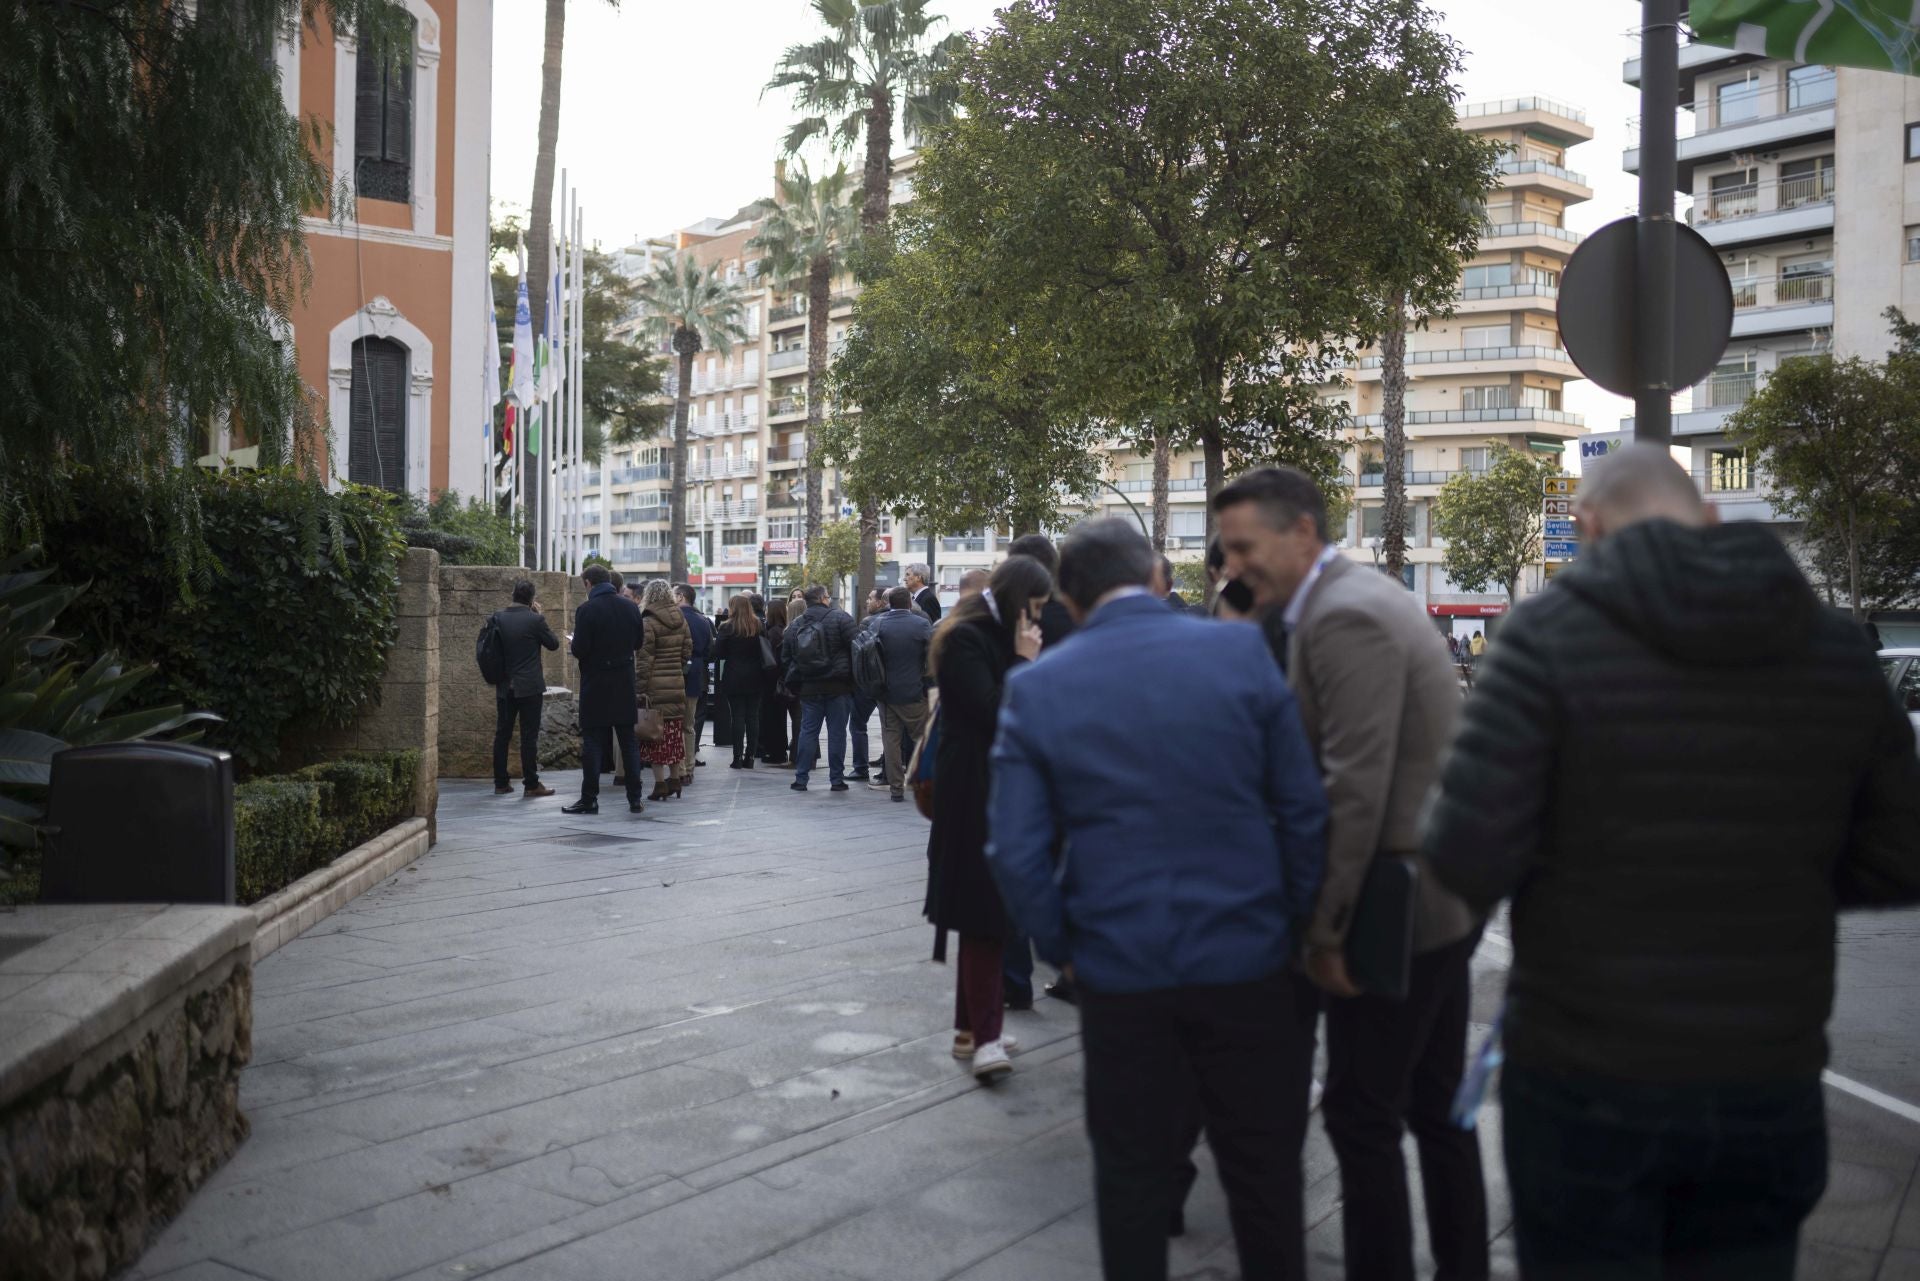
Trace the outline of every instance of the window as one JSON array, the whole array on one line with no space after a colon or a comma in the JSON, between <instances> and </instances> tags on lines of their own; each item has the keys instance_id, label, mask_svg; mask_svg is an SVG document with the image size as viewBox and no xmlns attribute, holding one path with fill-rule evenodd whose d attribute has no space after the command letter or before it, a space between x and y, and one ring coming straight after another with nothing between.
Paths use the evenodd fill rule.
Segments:
<instances>
[{"instance_id":1,"label":"window","mask_svg":"<svg viewBox=\"0 0 1920 1281\"><path fill-rule=\"evenodd\" d=\"M1787 74L1787 110L1795 110L1835 102L1835 73L1831 68L1817 65L1793 67Z\"/></svg>"},{"instance_id":2,"label":"window","mask_svg":"<svg viewBox=\"0 0 1920 1281\"><path fill-rule=\"evenodd\" d=\"M1713 88L1714 110L1714 127L1757 118L1759 111L1760 93L1757 73L1749 72L1743 77L1718 84Z\"/></svg>"},{"instance_id":3,"label":"window","mask_svg":"<svg viewBox=\"0 0 1920 1281\"><path fill-rule=\"evenodd\" d=\"M357 194L366 198L403 202L411 200L413 75L414 65L412 37L384 52L367 45L360 48L356 59L355 182Z\"/></svg>"},{"instance_id":4,"label":"window","mask_svg":"<svg viewBox=\"0 0 1920 1281\"><path fill-rule=\"evenodd\" d=\"M1499 263L1466 267L1463 273L1462 282L1463 288L1482 288L1504 286L1513 283L1513 269L1511 263Z\"/></svg>"},{"instance_id":5,"label":"window","mask_svg":"<svg viewBox=\"0 0 1920 1281\"><path fill-rule=\"evenodd\" d=\"M1526 407L1543 410L1557 411L1561 409L1561 392L1557 389L1532 386L1526 386L1521 389L1521 404Z\"/></svg>"},{"instance_id":6,"label":"window","mask_svg":"<svg viewBox=\"0 0 1920 1281\"><path fill-rule=\"evenodd\" d=\"M1382 537L1384 528L1384 504L1368 504L1360 506L1361 524L1361 531L1360 535L1362 539Z\"/></svg>"},{"instance_id":7,"label":"window","mask_svg":"<svg viewBox=\"0 0 1920 1281\"><path fill-rule=\"evenodd\" d=\"M1464 387L1461 393L1461 408L1467 410L1484 410L1509 408L1511 390L1508 384Z\"/></svg>"},{"instance_id":8,"label":"window","mask_svg":"<svg viewBox=\"0 0 1920 1281\"><path fill-rule=\"evenodd\" d=\"M1706 215L1709 220L1742 216L1755 212L1757 205L1757 170L1749 168L1710 176Z\"/></svg>"},{"instance_id":9,"label":"window","mask_svg":"<svg viewBox=\"0 0 1920 1281\"><path fill-rule=\"evenodd\" d=\"M1189 479L1204 481L1206 473L1204 460L1189 462Z\"/></svg>"},{"instance_id":10,"label":"window","mask_svg":"<svg viewBox=\"0 0 1920 1281\"><path fill-rule=\"evenodd\" d=\"M1906 140L1905 159L1909 162L1920 160L1920 123L1909 123L1906 128Z\"/></svg>"},{"instance_id":11,"label":"window","mask_svg":"<svg viewBox=\"0 0 1920 1281\"><path fill-rule=\"evenodd\" d=\"M1832 199L1834 191L1834 174L1833 155L1822 156L1784 162L1779 167L1779 207L1785 209Z\"/></svg>"},{"instance_id":12,"label":"window","mask_svg":"<svg viewBox=\"0 0 1920 1281\"><path fill-rule=\"evenodd\" d=\"M1909 226L1906 231L1906 262L1911 263L1920 262L1920 226Z\"/></svg>"},{"instance_id":13,"label":"window","mask_svg":"<svg viewBox=\"0 0 1920 1281\"><path fill-rule=\"evenodd\" d=\"M1490 449L1486 447L1465 447L1460 450L1461 470L1474 473L1483 473L1488 469L1490 458Z\"/></svg>"},{"instance_id":14,"label":"window","mask_svg":"<svg viewBox=\"0 0 1920 1281\"><path fill-rule=\"evenodd\" d=\"M348 480L400 493L406 490L406 426L408 367L408 350L395 341L375 337L356 340L352 350Z\"/></svg>"},{"instance_id":15,"label":"window","mask_svg":"<svg viewBox=\"0 0 1920 1281\"><path fill-rule=\"evenodd\" d=\"M1511 331L1509 325L1495 325L1491 326L1467 326L1464 331L1464 347L1469 349L1484 348L1499 348L1508 345Z\"/></svg>"},{"instance_id":16,"label":"window","mask_svg":"<svg viewBox=\"0 0 1920 1281\"><path fill-rule=\"evenodd\" d=\"M1150 482L1152 478L1152 464L1147 462L1125 464L1123 480L1127 482L1140 483Z\"/></svg>"},{"instance_id":17,"label":"window","mask_svg":"<svg viewBox=\"0 0 1920 1281\"><path fill-rule=\"evenodd\" d=\"M1184 511L1173 511L1169 515L1169 534L1176 537L1205 537L1206 513L1199 511Z\"/></svg>"},{"instance_id":18,"label":"window","mask_svg":"<svg viewBox=\"0 0 1920 1281\"><path fill-rule=\"evenodd\" d=\"M729 529L721 531L721 541L723 546L734 546L751 545L757 542L757 532L750 527L740 529Z\"/></svg>"},{"instance_id":19,"label":"window","mask_svg":"<svg viewBox=\"0 0 1920 1281\"><path fill-rule=\"evenodd\" d=\"M1739 492L1753 489L1749 452L1742 448L1718 448L1709 452L1708 488L1710 492Z\"/></svg>"}]
</instances>

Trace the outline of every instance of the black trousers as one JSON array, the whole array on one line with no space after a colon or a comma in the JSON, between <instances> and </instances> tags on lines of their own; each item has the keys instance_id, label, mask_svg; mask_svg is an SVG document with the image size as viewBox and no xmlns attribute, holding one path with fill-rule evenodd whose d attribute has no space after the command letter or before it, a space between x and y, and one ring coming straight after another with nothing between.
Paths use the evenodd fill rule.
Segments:
<instances>
[{"instance_id":1,"label":"black trousers","mask_svg":"<svg viewBox=\"0 0 1920 1281\"><path fill-rule=\"evenodd\" d=\"M1184 1191L1177 1171L1191 1141L1189 1100L1197 1096L1226 1195L1243 1277L1253 1281L1301 1281L1306 1277L1301 1162L1311 1079L1310 1018L1303 1022L1290 978L1282 973L1255 983L1105 995L1079 987L1088 1127L1094 1155L1099 1240L1106 1281L1164 1281L1168 1274L1167 1227Z\"/></svg>"},{"instance_id":2,"label":"black trousers","mask_svg":"<svg viewBox=\"0 0 1920 1281\"><path fill-rule=\"evenodd\" d=\"M640 775L642 768L634 724L627 724L610 727L583 727L581 738L582 776L582 799L597 800L600 788L601 755L607 748L603 745L608 737L617 742L629 803L637 803L641 800Z\"/></svg>"},{"instance_id":3,"label":"black trousers","mask_svg":"<svg viewBox=\"0 0 1920 1281\"><path fill-rule=\"evenodd\" d=\"M762 694L755 692L729 693L726 697L733 760L750 762L758 757L760 747Z\"/></svg>"},{"instance_id":4,"label":"black trousers","mask_svg":"<svg viewBox=\"0 0 1920 1281\"><path fill-rule=\"evenodd\" d=\"M1469 960L1478 941L1478 931L1465 939L1413 958L1409 994L1403 1002L1372 996L1326 999L1328 1076L1321 1114L1341 1169L1346 1274L1356 1281L1414 1281L1413 1231L1402 1142L1405 1130L1413 1131L1419 1157L1436 1281L1485 1281L1489 1274L1488 1215L1477 1132L1461 1130L1450 1121L1450 1107L1465 1068L1470 997Z\"/></svg>"},{"instance_id":5,"label":"black trousers","mask_svg":"<svg viewBox=\"0 0 1920 1281\"><path fill-rule=\"evenodd\" d=\"M539 693L521 698L496 695L496 730L493 747L493 766L496 788L510 787L508 751L516 719L520 727L521 774L524 786L530 789L538 786L538 738L541 721L544 693Z\"/></svg>"}]
</instances>

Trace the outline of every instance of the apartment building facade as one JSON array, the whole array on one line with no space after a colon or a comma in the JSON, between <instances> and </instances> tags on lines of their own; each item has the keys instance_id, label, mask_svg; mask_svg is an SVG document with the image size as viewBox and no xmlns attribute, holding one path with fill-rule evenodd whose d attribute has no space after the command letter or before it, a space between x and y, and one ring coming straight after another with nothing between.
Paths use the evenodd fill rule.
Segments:
<instances>
[{"instance_id":1,"label":"apartment building facade","mask_svg":"<svg viewBox=\"0 0 1920 1281\"><path fill-rule=\"evenodd\" d=\"M1786 360L1821 352L1881 359L1891 345L1883 312L1890 306L1920 314L1920 82L1888 73L1798 63L1690 43L1679 50L1678 187L1690 223L1718 252L1731 280L1735 309L1731 341L1716 371L1675 400L1674 444L1687 451L1696 481L1727 518L1777 521L1764 477L1726 433L1725 422ZM1639 84L1639 59L1629 58L1622 69L1627 84ZM1639 171L1636 145L1622 157L1628 172Z\"/></svg>"},{"instance_id":2,"label":"apartment building facade","mask_svg":"<svg viewBox=\"0 0 1920 1281\"><path fill-rule=\"evenodd\" d=\"M334 484L349 481L415 494L449 490L476 497L488 491L486 327L492 313L487 261L493 0L401 0L411 25L410 45L389 58L376 59L350 35L336 37L327 24L304 24L278 38L274 52L288 112L321 123L336 188L344 184L354 197L338 219L315 213L302 219L312 270L311 286L290 314L283 337L294 344L299 372L330 424L330 446L322 467ZM223 427L216 429L208 462L235 456Z\"/></svg>"}]
</instances>

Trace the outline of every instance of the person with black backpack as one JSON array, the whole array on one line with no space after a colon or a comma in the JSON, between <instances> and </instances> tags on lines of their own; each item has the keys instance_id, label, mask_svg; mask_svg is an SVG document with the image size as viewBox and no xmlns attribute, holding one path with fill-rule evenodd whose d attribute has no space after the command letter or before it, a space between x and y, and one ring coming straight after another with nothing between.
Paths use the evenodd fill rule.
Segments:
<instances>
[{"instance_id":1,"label":"person with black backpack","mask_svg":"<svg viewBox=\"0 0 1920 1281\"><path fill-rule=\"evenodd\" d=\"M521 769L525 798L532 799L553 796L553 791L540 783L538 767L538 743L546 683L540 657L540 649L559 650L559 640L536 605L534 583L523 578L512 586L513 604L492 614L483 626L475 649L482 676L496 689L496 730L493 748L495 796L514 794L508 767L508 750L516 720L520 725Z\"/></svg>"},{"instance_id":2,"label":"person with black backpack","mask_svg":"<svg viewBox=\"0 0 1920 1281\"><path fill-rule=\"evenodd\" d=\"M845 792L850 789L844 777L848 725L851 714L853 689L852 642L856 627L853 619L844 611L831 606L827 587L816 585L804 590L805 611L787 628L784 656L788 685L798 691L803 713L792 791L808 791L808 777L817 760L819 734L824 721L828 734L828 759L832 792Z\"/></svg>"}]
</instances>

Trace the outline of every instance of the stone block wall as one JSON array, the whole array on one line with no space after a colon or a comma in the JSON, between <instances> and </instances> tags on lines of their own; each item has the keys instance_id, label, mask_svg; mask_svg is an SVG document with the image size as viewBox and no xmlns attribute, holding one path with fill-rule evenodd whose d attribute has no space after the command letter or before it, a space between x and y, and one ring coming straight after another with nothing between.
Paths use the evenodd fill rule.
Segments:
<instances>
[{"instance_id":1,"label":"stone block wall","mask_svg":"<svg viewBox=\"0 0 1920 1281\"><path fill-rule=\"evenodd\" d=\"M429 549L409 548L402 563L398 613L398 635L384 675L379 700L346 729L317 736L306 753L315 760L360 751L416 750L421 754L415 789L415 816L425 818L432 833L437 809L438 753L442 672L441 569L438 553Z\"/></svg>"},{"instance_id":2,"label":"stone block wall","mask_svg":"<svg viewBox=\"0 0 1920 1281\"><path fill-rule=\"evenodd\" d=\"M439 572L439 644L444 660L440 673L440 709L437 774L449 777L492 777L491 749L495 723L495 691L481 679L472 652L484 618L511 603L512 585L522 576L534 582L537 602L562 644L558 651L543 652L543 666L548 686L577 686L564 639L571 628L573 579L559 572L532 572L519 567L483 566L443 566ZM508 754L511 777L519 777L518 746Z\"/></svg>"}]
</instances>

